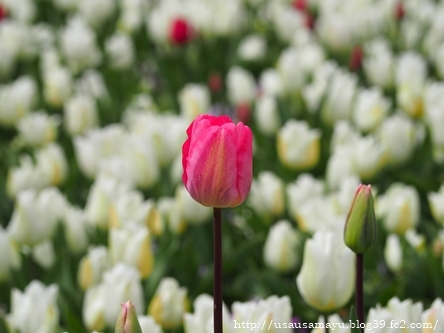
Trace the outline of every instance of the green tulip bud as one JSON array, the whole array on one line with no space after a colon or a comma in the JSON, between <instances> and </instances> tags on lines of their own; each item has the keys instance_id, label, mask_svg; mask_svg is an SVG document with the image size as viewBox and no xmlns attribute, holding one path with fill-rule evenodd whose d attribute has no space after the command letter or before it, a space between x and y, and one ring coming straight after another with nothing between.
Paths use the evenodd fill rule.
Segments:
<instances>
[{"instance_id":1,"label":"green tulip bud","mask_svg":"<svg viewBox=\"0 0 444 333\"><path fill-rule=\"evenodd\" d=\"M371 185L362 185L361 183L356 192L350 210L347 216L344 232L344 240L346 245L353 251L358 254L363 254L366 252L375 244L377 235L377 226L374 208L374 204L371 189Z\"/></svg>"},{"instance_id":2,"label":"green tulip bud","mask_svg":"<svg viewBox=\"0 0 444 333\"><path fill-rule=\"evenodd\" d=\"M122 309L117 320L115 329L115 333L142 333L141 329L134 306L131 301L127 301L126 303L122 304Z\"/></svg>"}]
</instances>

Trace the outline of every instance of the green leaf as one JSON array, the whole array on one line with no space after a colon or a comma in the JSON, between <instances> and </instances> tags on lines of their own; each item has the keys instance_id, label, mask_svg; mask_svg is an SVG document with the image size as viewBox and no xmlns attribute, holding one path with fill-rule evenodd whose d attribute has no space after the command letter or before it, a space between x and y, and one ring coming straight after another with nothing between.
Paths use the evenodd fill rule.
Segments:
<instances>
[{"instance_id":1,"label":"green leaf","mask_svg":"<svg viewBox=\"0 0 444 333\"><path fill-rule=\"evenodd\" d=\"M357 324L358 322L358 320L356 310L354 306L352 305L350 309L350 314L349 321L350 319L349 323L352 323ZM350 332L353 333L362 333L362 331L355 324L355 327L350 327Z\"/></svg>"}]
</instances>

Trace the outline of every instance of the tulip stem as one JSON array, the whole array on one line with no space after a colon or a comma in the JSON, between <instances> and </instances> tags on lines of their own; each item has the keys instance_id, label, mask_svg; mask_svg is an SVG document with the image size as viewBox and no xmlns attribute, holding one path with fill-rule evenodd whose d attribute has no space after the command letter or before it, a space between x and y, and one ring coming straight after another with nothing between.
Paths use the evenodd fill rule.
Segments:
<instances>
[{"instance_id":1,"label":"tulip stem","mask_svg":"<svg viewBox=\"0 0 444 333\"><path fill-rule=\"evenodd\" d=\"M214 238L214 283L213 287L214 309L214 333L223 333L222 318L222 303L223 305L222 296L222 241L221 218L221 208L214 208L214 230L213 234Z\"/></svg>"},{"instance_id":2,"label":"tulip stem","mask_svg":"<svg viewBox=\"0 0 444 333\"><path fill-rule=\"evenodd\" d=\"M356 299L356 310L359 324L364 323L364 314L363 291L363 271L364 269L363 265L364 259L364 255L360 253L356 254L356 289L355 293ZM361 328L361 331L364 333L364 329Z\"/></svg>"},{"instance_id":3,"label":"tulip stem","mask_svg":"<svg viewBox=\"0 0 444 333\"><path fill-rule=\"evenodd\" d=\"M329 333L329 328L327 324L328 322L328 317L325 313L324 317L325 329L325 333Z\"/></svg>"}]
</instances>

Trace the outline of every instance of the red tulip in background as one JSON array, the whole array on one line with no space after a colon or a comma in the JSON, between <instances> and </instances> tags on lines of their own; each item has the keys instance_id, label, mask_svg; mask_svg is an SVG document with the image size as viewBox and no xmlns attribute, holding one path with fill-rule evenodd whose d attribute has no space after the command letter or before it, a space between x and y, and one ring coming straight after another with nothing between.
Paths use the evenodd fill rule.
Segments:
<instances>
[{"instance_id":1,"label":"red tulip in background","mask_svg":"<svg viewBox=\"0 0 444 333\"><path fill-rule=\"evenodd\" d=\"M169 37L172 44L183 45L189 42L194 36L194 30L190 23L186 19L181 17L176 17L173 21L171 25Z\"/></svg>"},{"instance_id":2,"label":"red tulip in background","mask_svg":"<svg viewBox=\"0 0 444 333\"><path fill-rule=\"evenodd\" d=\"M205 206L222 208L239 206L246 199L250 190L252 179L252 131L242 123L234 124L228 116L221 116L217 117L205 114L197 117L191 124L187 130L188 138L182 147L183 183L193 199Z\"/></svg>"},{"instance_id":3,"label":"red tulip in background","mask_svg":"<svg viewBox=\"0 0 444 333\"><path fill-rule=\"evenodd\" d=\"M7 13L7 11L5 7L0 4L0 21L2 21L5 17L6 19Z\"/></svg>"}]
</instances>

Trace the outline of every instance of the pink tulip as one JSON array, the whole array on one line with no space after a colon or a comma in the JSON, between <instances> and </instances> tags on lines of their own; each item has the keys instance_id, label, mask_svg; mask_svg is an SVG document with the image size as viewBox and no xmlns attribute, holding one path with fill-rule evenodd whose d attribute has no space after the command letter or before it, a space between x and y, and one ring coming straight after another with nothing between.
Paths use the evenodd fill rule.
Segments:
<instances>
[{"instance_id":1,"label":"pink tulip","mask_svg":"<svg viewBox=\"0 0 444 333\"><path fill-rule=\"evenodd\" d=\"M244 202L248 195L252 181L252 131L242 123L234 124L228 116L199 115L191 124L187 130L188 137L182 148L183 182L193 199L205 206L221 208L237 206Z\"/></svg>"}]
</instances>

